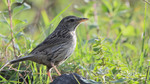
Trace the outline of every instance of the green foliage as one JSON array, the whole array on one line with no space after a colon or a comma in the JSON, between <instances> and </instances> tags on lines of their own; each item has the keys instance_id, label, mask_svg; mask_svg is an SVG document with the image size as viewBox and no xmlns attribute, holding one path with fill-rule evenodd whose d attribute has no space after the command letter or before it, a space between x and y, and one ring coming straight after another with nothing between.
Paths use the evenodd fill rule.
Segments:
<instances>
[{"instance_id":1,"label":"green foliage","mask_svg":"<svg viewBox=\"0 0 150 84\"><path fill-rule=\"evenodd\" d=\"M11 8L13 27L13 32L15 43L15 47L17 56L23 56L27 54L41 42L55 29L59 22L62 18L68 15L75 15L81 17L86 17L90 19L87 23L81 24L77 30L77 45L74 53L68 60L58 67L62 74L66 73L70 73L74 72L79 74L86 78L82 81L93 84L104 84L102 83L110 84L114 83L119 84L144 84L146 75L148 75L147 80L147 84L150 83L149 78L149 70L147 73L147 68L149 65L150 43L149 35L150 31L149 27L150 17L149 15L150 11L146 9L150 6L143 3L138 3L141 5L136 5L132 6L134 0L124 1L126 0L74 0L69 5L67 0L55 0L51 1L47 0L39 0L35 1L31 0L26 0L25 2L22 0L11 0ZM49 83L50 81L47 75L47 71L45 66L29 61L25 61L5 68L6 73L0 73L0 83L20 83L19 78L25 78L21 80L25 83L27 78L29 83L38 84ZM10 23L7 5L7 0L2 0L2 3L0 3L0 61L0 67L8 61L14 59L15 59L11 42L12 41ZM57 74L53 69L52 71L53 79ZM20 76L22 73L23 77Z\"/></svg>"},{"instance_id":2,"label":"green foliage","mask_svg":"<svg viewBox=\"0 0 150 84\"><path fill-rule=\"evenodd\" d=\"M13 16L14 16L18 13L20 12L31 8L30 5L26 4L28 3L24 3L20 6L18 6L13 9Z\"/></svg>"}]
</instances>

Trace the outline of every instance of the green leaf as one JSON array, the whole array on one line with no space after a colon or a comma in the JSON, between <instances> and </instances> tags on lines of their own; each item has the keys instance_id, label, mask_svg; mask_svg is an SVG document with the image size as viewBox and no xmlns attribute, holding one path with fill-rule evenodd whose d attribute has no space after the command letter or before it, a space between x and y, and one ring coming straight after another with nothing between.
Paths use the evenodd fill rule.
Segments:
<instances>
[{"instance_id":1,"label":"green leaf","mask_svg":"<svg viewBox=\"0 0 150 84\"><path fill-rule=\"evenodd\" d=\"M136 54L137 52L137 48L133 45L128 43L124 43L123 45L129 48L135 52Z\"/></svg>"},{"instance_id":2,"label":"green leaf","mask_svg":"<svg viewBox=\"0 0 150 84\"><path fill-rule=\"evenodd\" d=\"M125 27L123 24L121 27L122 34L125 36L135 36L136 34L135 35L135 30L133 26L129 26Z\"/></svg>"},{"instance_id":3,"label":"green leaf","mask_svg":"<svg viewBox=\"0 0 150 84\"><path fill-rule=\"evenodd\" d=\"M102 7L107 7L103 9L107 10L108 8L109 12L110 12L114 11L112 10L113 8L110 1L104 0L102 0L102 1L105 6Z\"/></svg>"},{"instance_id":4,"label":"green leaf","mask_svg":"<svg viewBox=\"0 0 150 84\"><path fill-rule=\"evenodd\" d=\"M28 22L22 20L14 19L13 21L14 25L20 24L24 24Z\"/></svg>"},{"instance_id":5,"label":"green leaf","mask_svg":"<svg viewBox=\"0 0 150 84\"><path fill-rule=\"evenodd\" d=\"M96 51L94 52L99 51L100 48L93 48L93 51Z\"/></svg>"},{"instance_id":6,"label":"green leaf","mask_svg":"<svg viewBox=\"0 0 150 84\"><path fill-rule=\"evenodd\" d=\"M7 79L6 79L2 76L0 74L0 79L4 80L2 81L7 81Z\"/></svg>"},{"instance_id":7,"label":"green leaf","mask_svg":"<svg viewBox=\"0 0 150 84\"><path fill-rule=\"evenodd\" d=\"M101 7L104 13L107 12L109 12L109 9L105 6L107 5L102 4Z\"/></svg>"},{"instance_id":8,"label":"green leaf","mask_svg":"<svg viewBox=\"0 0 150 84\"><path fill-rule=\"evenodd\" d=\"M14 16L18 13L22 12L24 10L30 9L32 7L26 3L25 3L20 6L15 7L13 10L13 16Z\"/></svg>"},{"instance_id":9,"label":"green leaf","mask_svg":"<svg viewBox=\"0 0 150 84\"><path fill-rule=\"evenodd\" d=\"M42 10L41 12L42 16L45 26L49 24L49 19L47 14L45 10Z\"/></svg>"}]
</instances>

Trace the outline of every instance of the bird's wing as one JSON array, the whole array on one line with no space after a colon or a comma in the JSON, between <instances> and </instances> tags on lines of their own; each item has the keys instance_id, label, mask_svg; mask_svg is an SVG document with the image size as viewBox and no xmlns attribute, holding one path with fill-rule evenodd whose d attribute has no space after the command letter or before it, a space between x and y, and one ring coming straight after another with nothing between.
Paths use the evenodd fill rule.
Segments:
<instances>
[{"instance_id":1,"label":"bird's wing","mask_svg":"<svg viewBox=\"0 0 150 84\"><path fill-rule=\"evenodd\" d=\"M63 37L65 36L63 35L60 35L56 33L52 33L54 34L49 35L44 41L35 48L32 50L30 54L34 54L33 53L42 51L46 49L57 45L62 44L68 41L68 36L70 39L70 35L65 35L67 37Z\"/></svg>"}]
</instances>

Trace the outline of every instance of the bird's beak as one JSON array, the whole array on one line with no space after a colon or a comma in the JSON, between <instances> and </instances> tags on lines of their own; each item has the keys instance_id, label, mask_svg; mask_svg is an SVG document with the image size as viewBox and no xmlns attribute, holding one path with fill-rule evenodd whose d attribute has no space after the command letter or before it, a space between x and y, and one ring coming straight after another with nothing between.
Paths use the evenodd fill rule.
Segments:
<instances>
[{"instance_id":1,"label":"bird's beak","mask_svg":"<svg viewBox=\"0 0 150 84\"><path fill-rule=\"evenodd\" d=\"M78 21L79 23L84 22L88 20L88 18L79 18Z\"/></svg>"}]
</instances>

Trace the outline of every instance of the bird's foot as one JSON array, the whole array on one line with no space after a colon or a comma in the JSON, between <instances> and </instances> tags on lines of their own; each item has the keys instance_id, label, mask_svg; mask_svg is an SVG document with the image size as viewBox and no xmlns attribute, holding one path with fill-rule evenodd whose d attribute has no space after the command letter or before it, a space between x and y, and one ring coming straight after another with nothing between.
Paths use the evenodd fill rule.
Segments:
<instances>
[{"instance_id":1,"label":"bird's foot","mask_svg":"<svg viewBox=\"0 0 150 84\"><path fill-rule=\"evenodd\" d=\"M58 70L54 64L55 63L51 63L52 67L54 67L54 68L60 77L61 74Z\"/></svg>"},{"instance_id":2,"label":"bird's foot","mask_svg":"<svg viewBox=\"0 0 150 84\"><path fill-rule=\"evenodd\" d=\"M52 83L53 80L51 74L51 72L49 70L47 73Z\"/></svg>"}]
</instances>

